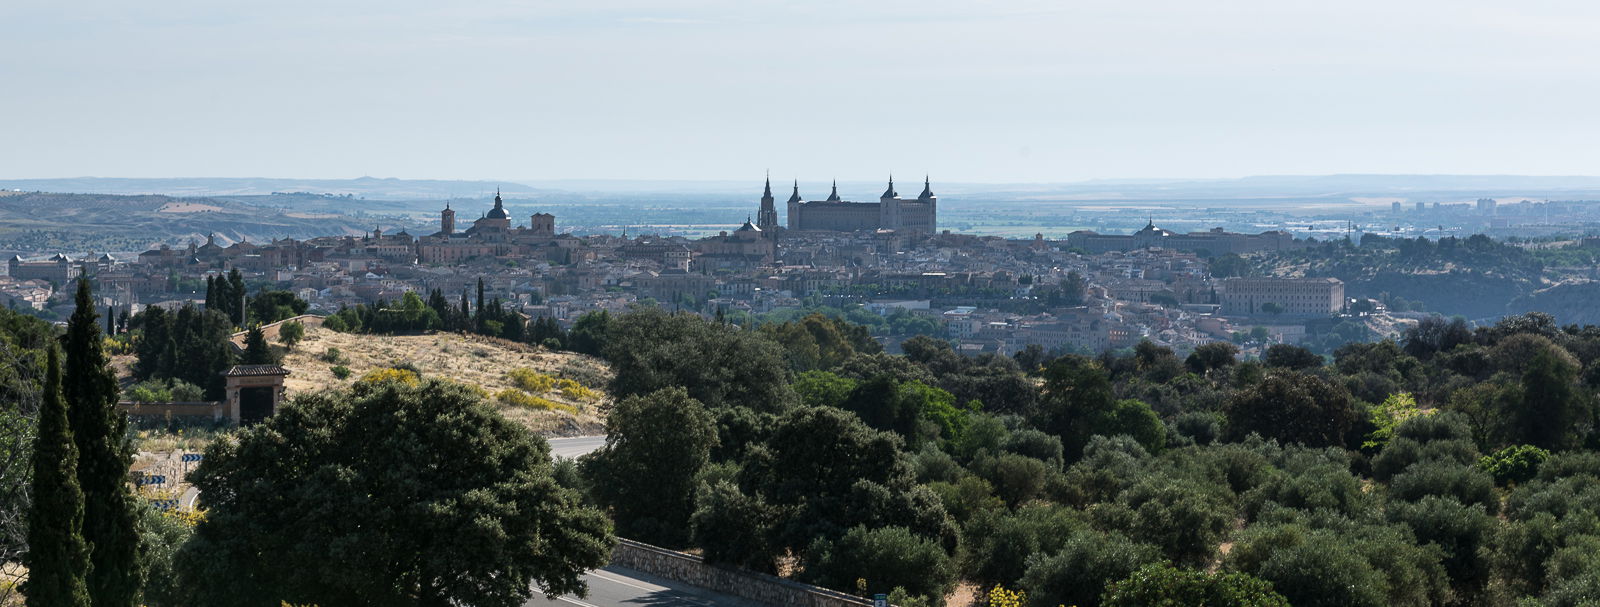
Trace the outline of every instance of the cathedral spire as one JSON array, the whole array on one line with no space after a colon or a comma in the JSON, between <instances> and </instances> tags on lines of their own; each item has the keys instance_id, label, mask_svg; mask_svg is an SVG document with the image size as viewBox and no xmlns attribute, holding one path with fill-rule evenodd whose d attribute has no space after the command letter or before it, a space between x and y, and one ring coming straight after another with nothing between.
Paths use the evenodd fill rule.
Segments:
<instances>
[{"instance_id":1,"label":"cathedral spire","mask_svg":"<svg viewBox=\"0 0 1600 607\"><path fill-rule=\"evenodd\" d=\"M764 193L763 198L771 198L772 196L771 188L770 183L770 171L769 171L766 178L765 182Z\"/></svg>"}]
</instances>

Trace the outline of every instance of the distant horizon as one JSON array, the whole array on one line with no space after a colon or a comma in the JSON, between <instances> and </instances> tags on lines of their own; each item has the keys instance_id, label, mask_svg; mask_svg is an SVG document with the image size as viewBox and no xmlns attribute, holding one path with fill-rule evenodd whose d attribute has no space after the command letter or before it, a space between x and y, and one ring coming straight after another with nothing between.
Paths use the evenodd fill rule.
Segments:
<instances>
[{"instance_id":1,"label":"distant horizon","mask_svg":"<svg viewBox=\"0 0 1600 607\"><path fill-rule=\"evenodd\" d=\"M597 177L583 176L520 178L471 178L413 177L362 175L352 177L254 175L182 175L138 176L85 174L77 175L40 177L0 176L0 183L39 181L103 180L147 181L176 180L350 181L379 181L510 184L534 187L541 182L693 183L761 183L768 178L700 177L652 178L648 177ZM1253 173L1240 175L1207 177L1199 176L1104 177L1052 180L980 180L966 179L942 180L933 174L928 176L932 182L966 185L1071 185L1105 183L1221 182L1260 179L1308 179L1342 177L1359 178L1452 178L1563 179L1600 179L1600 174L1512 173L1311 172L1307 173ZM838 177L838 183L886 183L890 177L886 174L880 177ZM774 186L791 183L795 177L773 175L770 179ZM894 176L894 183L924 183L922 173L913 179ZM831 176L820 177L800 177L800 181L811 182L836 180Z\"/></svg>"}]
</instances>

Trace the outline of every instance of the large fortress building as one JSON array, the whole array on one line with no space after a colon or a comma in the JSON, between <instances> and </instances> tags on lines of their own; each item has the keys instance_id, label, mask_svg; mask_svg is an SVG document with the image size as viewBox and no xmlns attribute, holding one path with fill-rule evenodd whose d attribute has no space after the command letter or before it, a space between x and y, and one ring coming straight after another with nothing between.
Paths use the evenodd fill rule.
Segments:
<instances>
[{"instance_id":1,"label":"large fortress building","mask_svg":"<svg viewBox=\"0 0 1600 607\"><path fill-rule=\"evenodd\" d=\"M836 182L828 199L817 201L805 201L800 197L797 181L787 203L787 229L801 231L857 231L892 230L903 233L932 235L937 231L937 196L932 193L930 183L926 178L923 191L914 199L902 199L896 191L891 176L887 188L877 202L856 202L842 200L838 194ZM778 219L769 179L762 197L756 227L764 231L777 232Z\"/></svg>"}]
</instances>

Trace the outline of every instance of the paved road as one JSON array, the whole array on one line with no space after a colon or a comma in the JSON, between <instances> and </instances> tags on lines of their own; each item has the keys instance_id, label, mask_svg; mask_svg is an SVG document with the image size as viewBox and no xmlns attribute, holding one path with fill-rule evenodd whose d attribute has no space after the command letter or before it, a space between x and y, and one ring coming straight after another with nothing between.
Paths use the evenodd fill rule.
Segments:
<instances>
[{"instance_id":1,"label":"paved road","mask_svg":"<svg viewBox=\"0 0 1600 607\"><path fill-rule=\"evenodd\" d=\"M579 437L548 439L553 456L575 458L596 450L604 446L606 437L601 435Z\"/></svg>"},{"instance_id":2,"label":"paved road","mask_svg":"<svg viewBox=\"0 0 1600 607\"><path fill-rule=\"evenodd\" d=\"M590 572L585 577L589 585L589 597L581 599L567 595L551 600L536 594L524 607L626 607L641 606L656 607L721 606L736 607L757 607L759 604L675 582L665 580L624 568L613 566Z\"/></svg>"},{"instance_id":3,"label":"paved road","mask_svg":"<svg viewBox=\"0 0 1600 607\"><path fill-rule=\"evenodd\" d=\"M565 596L552 600L539 595L527 602L526 607L630 607L634 606L665 607L710 606L755 607L759 604L680 583L666 580L624 568L612 566L591 572L585 576L590 588L590 595L583 599ZM605 436L580 437L549 439L552 455L560 457L577 457L605 446Z\"/></svg>"}]
</instances>

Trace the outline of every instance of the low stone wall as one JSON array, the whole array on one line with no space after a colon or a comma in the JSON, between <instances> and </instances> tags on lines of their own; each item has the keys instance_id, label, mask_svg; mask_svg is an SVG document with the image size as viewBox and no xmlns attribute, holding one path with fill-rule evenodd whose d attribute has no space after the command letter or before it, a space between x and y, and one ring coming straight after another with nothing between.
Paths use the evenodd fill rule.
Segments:
<instances>
[{"instance_id":1,"label":"low stone wall","mask_svg":"<svg viewBox=\"0 0 1600 607\"><path fill-rule=\"evenodd\" d=\"M768 605L803 607L871 607L872 601L851 595L776 577L725 566L705 563L701 557L622 539L613 551L611 564L659 577Z\"/></svg>"},{"instance_id":2,"label":"low stone wall","mask_svg":"<svg viewBox=\"0 0 1600 607\"><path fill-rule=\"evenodd\" d=\"M172 417L201 418L217 420L222 418L222 408L220 402L181 402L139 403L128 401L117 402L117 409L131 416L152 417Z\"/></svg>"}]
</instances>

